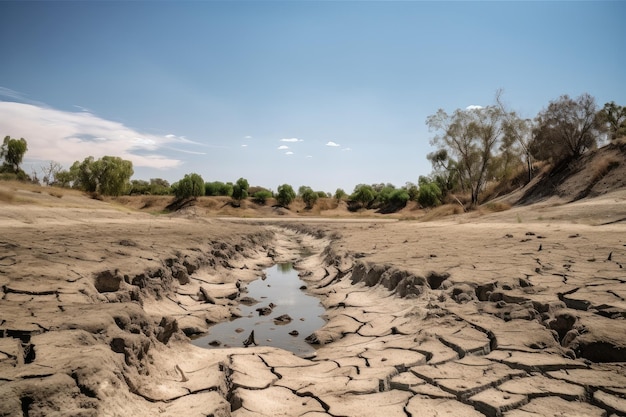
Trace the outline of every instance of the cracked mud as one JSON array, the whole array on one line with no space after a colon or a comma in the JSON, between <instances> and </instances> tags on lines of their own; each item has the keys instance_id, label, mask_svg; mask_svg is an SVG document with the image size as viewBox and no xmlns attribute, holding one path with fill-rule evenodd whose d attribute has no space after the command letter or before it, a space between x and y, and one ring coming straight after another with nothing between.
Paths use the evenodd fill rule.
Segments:
<instances>
[{"instance_id":1,"label":"cracked mud","mask_svg":"<svg viewBox=\"0 0 626 417\"><path fill-rule=\"evenodd\" d=\"M379 220L311 222L211 220L189 216L156 217L117 211L102 205L89 209L27 209L9 205L0 227L0 416L281 416L498 416L517 417L574 415L595 416L626 416L626 228L622 222L597 227L558 220L517 223L514 214L499 214L465 223L453 221L435 223L385 222ZM241 315L247 287L264 269L278 262L294 262L309 291L319 297L325 308L325 324L307 337L317 353L309 359L269 346L203 349L190 344L189 337L204 334L211 325Z\"/></svg>"}]
</instances>

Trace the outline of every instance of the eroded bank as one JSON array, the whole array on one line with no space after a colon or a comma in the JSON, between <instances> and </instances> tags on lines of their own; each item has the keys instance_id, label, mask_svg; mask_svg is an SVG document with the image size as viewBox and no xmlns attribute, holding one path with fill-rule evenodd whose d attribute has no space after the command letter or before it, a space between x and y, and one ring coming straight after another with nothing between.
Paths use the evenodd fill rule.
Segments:
<instances>
[{"instance_id":1,"label":"eroded bank","mask_svg":"<svg viewBox=\"0 0 626 417\"><path fill-rule=\"evenodd\" d=\"M3 235L3 329L0 391L5 401L0 415L133 415L328 415L433 415L444 412L454 415L520 416L573 414L596 415L625 414L626 378L623 365L623 342L616 330L622 329L624 305L620 295L624 250L618 234L585 230L576 237L570 231L513 225L486 240L469 235L463 226L382 225L377 223L324 225L266 224L176 219L174 225L148 218L131 226L116 219L95 232L74 223L73 229L26 226ZM280 261L295 261L310 290L318 295L326 308L326 324L308 339L318 347L315 358L304 359L273 347L255 347L207 350L191 346L186 336L204 332L210 324L236 316L243 289L264 267ZM598 360L584 353L600 343L607 353ZM593 262L572 255L583 251L597 258ZM610 261L599 259L607 247L613 249ZM485 258L471 253L482 248ZM513 255L509 246L526 255Z\"/></svg>"}]
</instances>

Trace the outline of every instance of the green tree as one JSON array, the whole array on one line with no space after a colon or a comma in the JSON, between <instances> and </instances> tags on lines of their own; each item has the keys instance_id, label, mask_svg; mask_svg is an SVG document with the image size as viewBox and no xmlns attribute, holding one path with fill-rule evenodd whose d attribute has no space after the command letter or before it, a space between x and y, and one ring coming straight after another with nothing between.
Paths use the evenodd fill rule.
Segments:
<instances>
[{"instance_id":1,"label":"green tree","mask_svg":"<svg viewBox=\"0 0 626 417\"><path fill-rule=\"evenodd\" d=\"M442 195L441 191L435 182L422 182L419 188L419 192L417 200L419 204L423 207L432 207L436 206L440 204Z\"/></svg>"},{"instance_id":2,"label":"green tree","mask_svg":"<svg viewBox=\"0 0 626 417\"><path fill-rule=\"evenodd\" d=\"M603 108L599 113L600 121L608 125L609 137L611 141L613 141L621 137L626 137L626 106L621 106L616 104L612 100L610 103L606 103Z\"/></svg>"},{"instance_id":3,"label":"green tree","mask_svg":"<svg viewBox=\"0 0 626 417\"><path fill-rule=\"evenodd\" d=\"M205 190L203 178L199 174L195 173L186 174L183 179L177 182L172 185L172 189L176 198L180 200L181 199L193 198L204 195Z\"/></svg>"},{"instance_id":4,"label":"green tree","mask_svg":"<svg viewBox=\"0 0 626 417\"><path fill-rule=\"evenodd\" d=\"M71 172L67 170L62 170L57 173L54 177L54 181L49 184L51 185L65 188L69 188L74 180L74 178Z\"/></svg>"},{"instance_id":5,"label":"green tree","mask_svg":"<svg viewBox=\"0 0 626 417\"><path fill-rule=\"evenodd\" d=\"M70 168L69 172L73 183L73 187L88 192L96 192L98 187L98 177L99 173L96 172L95 160L93 156L89 156L81 162L75 161Z\"/></svg>"},{"instance_id":6,"label":"green tree","mask_svg":"<svg viewBox=\"0 0 626 417\"><path fill-rule=\"evenodd\" d=\"M134 195L132 194L137 194L141 195L150 194L150 184L148 181L144 180L132 180L130 189L129 194Z\"/></svg>"},{"instance_id":7,"label":"green tree","mask_svg":"<svg viewBox=\"0 0 626 417\"><path fill-rule=\"evenodd\" d=\"M129 181L134 172L131 161L125 160L119 157L107 156L103 156L100 160L96 161L97 167L96 169L99 174L99 187L98 192L104 195L110 195L117 196L127 192L130 186Z\"/></svg>"},{"instance_id":8,"label":"green tree","mask_svg":"<svg viewBox=\"0 0 626 417\"><path fill-rule=\"evenodd\" d=\"M460 180L460 173L457 162L450 157L449 157L447 149L442 148L435 152L429 153L426 158L431 161L433 169L432 177L444 195L454 190L460 189L464 192L464 185ZM426 179L426 182L430 182L429 178L420 176L418 183L418 189L422 182L422 178Z\"/></svg>"},{"instance_id":9,"label":"green tree","mask_svg":"<svg viewBox=\"0 0 626 417\"><path fill-rule=\"evenodd\" d=\"M407 182L403 188L406 190L409 197L409 200L413 201L416 200L419 193L419 189L417 185L411 182Z\"/></svg>"},{"instance_id":10,"label":"green tree","mask_svg":"<svg viewBox=\"0 0 626 417\"><path fill-rule=\"evenodd\" d=\"M248 197L249 184L247 180L243 178L239 178L233 187L232 198L235 203L239 206L240 202Z\"/></svg>"},{"instance_id":11,"label":"green tree","mask_svg":"<svg viewBox=\"0 0 626 417\"><path fill-rule=\"evenodd\" d=\"M319 196L317 192L313 191L313 189L309 187L300 187L300 191L301 191L300 195L305 204L305 205L307 209L312 209L316 202Z\"/></svg>"},{"instance_id":12,"label":"green tree","mask_svg":"<svg viewBox=\"0 0 626 417\"><path fill-rule=\"evenodd\" d=\"M100 159L96 160L90 155L81 162L77 161L70 167L70 173L74 187L89 192L96 192L105 195L120 195L126 192L130 189L130 178L134 173L131 161L121 159L120 157L104 156Z\"/></svg>"},{"instance_id":13,"label":"green tree","mask_svg":"<svg viewBox=\"0 0 626 417\"><path fill-rule=\"evenodd\" d=\"M392 191L389 197L389 204L397 208L401 208L405 206L409 200L410 196L408 191L404 189L396 189Z\"/></svg>"},{"instance_id":14,"label":"green tree","mask_svg":"<svg viewBox=\"0 0 626 417\"><path fill-rule=\"evenodd\" d=\"M233 193L233 183L225 183L218 181L209 182L205 183L205 196L226 196L230 197Z\"/></svg>"},{"instance_id":15,"label":"green tree","mask_svg":"<svg viewBox=\"0 0 626 417\"><path fill-rule=\"evenodd\" d=\"M263 189L263 190L256 191L253 195L253 200L258 204L262 205L266 204L267 200L273 196L272 192L268 190Z\"/></svg>"},{"instance_id":16,"label":"green tree","mask_svg":"<svg viewBox=\"0 0 626 417\"><path fill-rule=\"evenodd\" d=\"M350 200L354 201L360 204L362 208L368 207L376 198L376 193L374 189L371 185L359 184L355 188L351 196L350 195Z\"/></svg>"},{"instance_id":17,"label":"green tree","mask_svg":"<svg viewBox=\"0 0 626 417\"><path fill-rule=\"evenodd\" d=\"M335 190L334 198L338 201L345 199L347 197L347 193L342 189L341 188L337 188L336 192Z\"/></svg>"},{"instance_id":18,"label":"green tree","mask_svg":"<svg viewBox=\"0 0 626 417\"><path fill-rule=\"evenodd\" d=\"M287 184L282 184L277 189L276 200L279 205L286 208L291 204L296 197L296 194L291 185Z\"/></svg>"},{"instance_id":19,"label":"green tree","mask_svg":"<svg viewBox=\"0 0 626 417\"><path fill-rule=\"evenodd\" d=\"M386 184L379 189L377 193L376 200L382 205L388 204L390 201L391 196L396 189L396 187L392 184Z\"/></svg>"},{"instance_id":20,"label":"green tree","mask_svg":"<svg viewBox=\"0 0 626 417\"><path fill-rule=\"evenodd\" d=\"M557 100L550 102L547 108L541 111L536 118L536 123L533 140L531 144L531 151L534 157L540 160L551 160L556 163L571 158L577 158L585 151L596 147L598 140L602 133L606 131L606 126L598 115L597 106L595 100L591 95L585 93L575 99L571 98L567 95L563 95Z\"/></svg>"},{"instance_id":21,"label":"green tree","mask_svg":"<svg viewBox=\"0 0 626 417\"><path fill-rule=\"evenodd\" d=\"M4 159L3 165L0 168L0 172L5 172L17 174L23 172L20 168L24 155L28 149L26 140L23 138L17 139L13 139L9 136L5 136L3 143L0 147L0 158Z\"/></svg>"},{"instance_id":22,"label":"green tree","mask_svg":"<svg viewBox=\"0 0 626 417\"><path fill-rule=\"evenodd\" d=\"M150 181L149 192L153 195L166 195L171 193L171 187L168 181L164 179L158 178L151 178Z\"/></svg>"}]
</instances>

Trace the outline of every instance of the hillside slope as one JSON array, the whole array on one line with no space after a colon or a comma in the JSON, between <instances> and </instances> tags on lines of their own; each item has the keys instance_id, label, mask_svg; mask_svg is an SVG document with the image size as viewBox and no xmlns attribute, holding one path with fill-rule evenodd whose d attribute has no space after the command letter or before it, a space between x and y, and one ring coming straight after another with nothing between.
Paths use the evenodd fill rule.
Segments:
<instances>
[{"instance_id":1,"label":"hillside slope","mask_svg":"<svg viewBox=\"0 0 626 417\"><path fill-rule=\"evenodd\" d=\"M590 151L574 161L566 161L556 166L547 172L540 175L519 192L513 194L516 198L509 201L516 205L527 205L543 201L553 197L558 197L565 203L577 201L586 198L595 197L626 188L626 140L619 143L612 143L596 150Z\"/></svg>"}]
</instances>

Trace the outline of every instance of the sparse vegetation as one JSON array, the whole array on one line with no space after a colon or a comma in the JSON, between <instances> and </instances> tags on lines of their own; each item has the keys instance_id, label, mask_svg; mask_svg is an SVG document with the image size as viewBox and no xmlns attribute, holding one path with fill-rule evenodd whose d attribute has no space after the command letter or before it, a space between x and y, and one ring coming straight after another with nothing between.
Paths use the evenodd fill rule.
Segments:
<instances>
[{"instance_id":1,"label":"sparse vegetation","mask_svg":"<svg viewBox=\"0 0 626 417\"><path fill-rule=\"evenodd\" d=\"M340 187L333 193L334 204L325 203L317 211L337 208L341 200L348 200L349 210L376 210L380 213L397 212L414 200L424 209L447 204L457 205L464 210L503 195L530 182L534 175L544 176L562 162L558 169L563 172L589 149L594 149L606 132L612 144L619 147L626 139L626 108L613 102L607 103L599 111L593 97L586 93L574 99L565 94L552 102L533 119L524 119L504 105L499 90L494 105L455 110L451 115L441 109L427 119L426 124L438 133L431 142L439 148L427 156L434 169L430 175L420 177L417 184L410 182L398 188L392 184L358 184L350 196ZM59 162L51 161L39 168L42 183L49 186L80 189L99 199L101 195L173 195L178 199L203 196L216 197L222 196L231 197L233 206L237 207L250 195L258 205L263 205L275 195L269 190L260 186L250 187L247 179L241 178L234 184L216 181L199 184L200 174L190 174L171 186L166 180L154 178L149 181L139 179L129 180L133 173L132 163L113 156L106 156L97 160L89 156L81 162L77 161L66 171ZM35 170L30 177L20 167L28 146L25 138L16 139L6 136L0 148L0 180L40 181ZM325 199L331 197L331 193L315 191L310 186L301 186L297 194L308 211ZM595 160L589 189L609 172L620 164L620 159ZM287 208L297 196L288 184L283 184L275 196L278 204ZM484 209L497 211L503 208L490 205ZM579 194L580 198L586 197L588 190Z\"/></svg>"}]
</instances>

